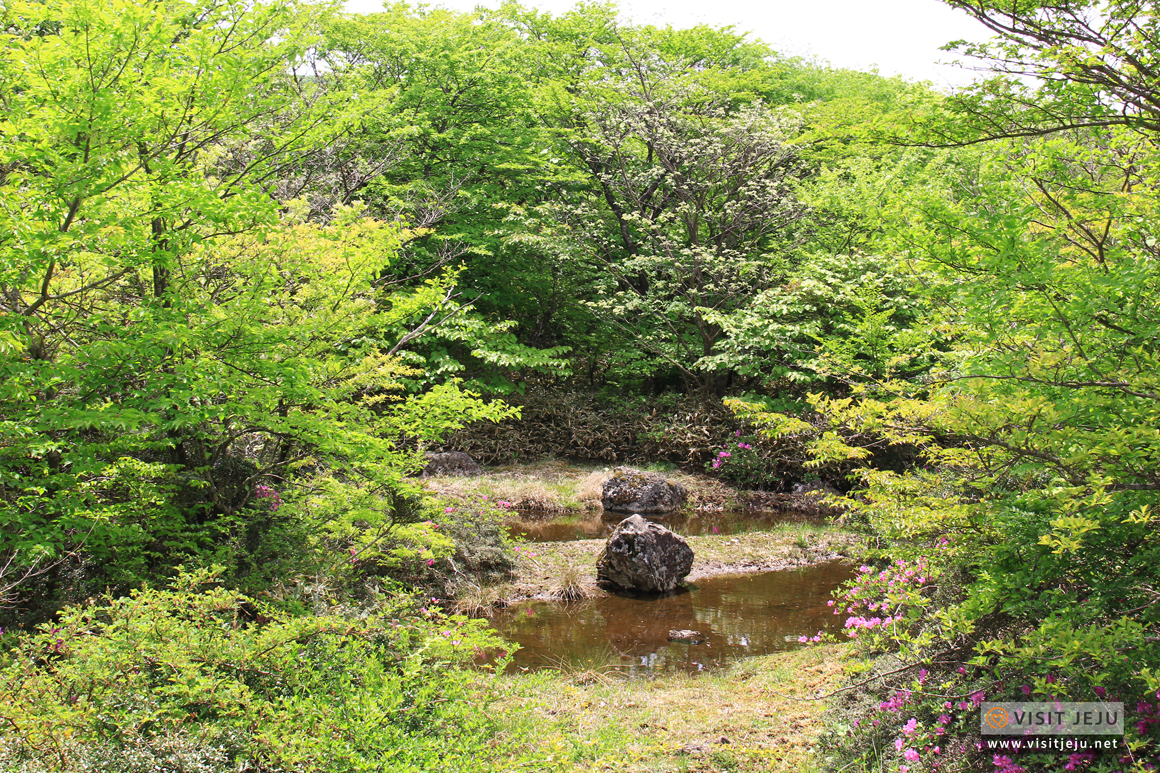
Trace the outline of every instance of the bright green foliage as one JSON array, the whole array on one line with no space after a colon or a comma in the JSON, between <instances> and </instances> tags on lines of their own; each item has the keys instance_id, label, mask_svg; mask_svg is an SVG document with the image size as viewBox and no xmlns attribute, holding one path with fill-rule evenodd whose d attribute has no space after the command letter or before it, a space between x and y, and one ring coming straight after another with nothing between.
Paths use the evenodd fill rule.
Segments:
<instances>
[{"instance_id":1,"label":"bright green foliage","mask_svg":"<svg viewBox=\"0 0 1160 773\"><path fill-rule=\"evenodd\" d=\"M918 115L924 136L943 144L973 143L989 137L1037 137L1068 129L1127 127L1153 132L1160 128L1156 50L1160 30L1155 5L1151 0L1069 0L1065 3L1028 0L996 3L991 0L943 0L946 4L970 14L996 36L984 43L954 42L947 47L989 62L993 75L960 92L947 106L954 121L945 121L941 115Z\"/></svg>"},{"instance_id":2,"label":"bright green foliage","mask_svg":"<svg viewBox=\"0 0 1160 773\"><path fill-rule=\"evenodd\" d=\"M411 358L436 380L453 375L467 378L470 385L494 391L512 390L511 372L566 374L568 346L553 337L511 334L512 318L550 317L561 301L559 283L543 265L549 259L542 252L507 241L513 231L512 211L545 195L543 184L568 173L548 154L546 133L533 112L527 47L507 24L473 15L395 4L380 13L337 19L327 26L323 60L332 71L333 88L374 105L353 129L347 150L359 162L346 196L359 196L379 216L399 216L413 225L431 229L406 245L400 270L420 276L456 261L464 268L459 282L478 314L460 315L414 346Z\"/></svg>"},{"instance_id":3,"label":"bright green foliage","mask_svg":"<svg viewBox=\"0 0 1160 773\"><path fill-rule=\"evenodd\" d=\"M417 257L436 258L441 245L484 254L497 242L487 231L502 219L505 203L530 194L543 168L541 131L536 129L528 97L528 81L519 38L504 25L468 14L396 4L379 13L337 19L327 26L325 61L341 72L340 86L372 99L383 98L381 108L365 118L358 136L366 144L394 142L396 157L358 193L382 214L401 212L416 226L445 225L424 244L411 247Z\"/></svg>"},{"instance_id":4,"label":"bright green foliage","mask_svg":"<svg viewBox=\"0 0 1160 773\"><path fill-rule=\"evenodd\" d=\"M590 51L572 90L555 92L559 122L573 162L587 173L591 190L587 196L551 206L554 216L565 224L587 260L605 272L590 306L598 316L616 325L627 341L681 376L687 391L716 390L716 367L702 367L722 338L722 329L707 319L707 314L732 312L780 275L784 253L804 212L792 194L792 183L803 171L787 142L799 128L796 114L766 108L754 93L765 75L762 47L724 30L679 30L646 28L622 30Z\"/></svg>"},{"instance_id":5,"label":"bright green foliage","mask_svg":"<svg viewBox=\"0 0 1160 773\"><path fill-rule=\"evenodd\" d=\"M583 6L555 17L512 3L494 12L456 13L397 4L378 14L338 19L327 25L322 88L368 106L334 150L344 174L307 190L312 211L325 218L321 204L358 195L379 216L397 215L432 232L408 243L401 266L417 276L456 261L464 266L458 284L478 315L444 326L413 347L412 361L436 378L456 374L481 389L511 390L513 372L529 378L585 373L593 384L606 380L635 387L643 380L718 395L740 378L766 389L797 364L774 342L765 350L750 342L751 328L770 321L759 294L793 282L798 268L817 249L799 250L803 242L818 240L827 254L849 256L865 218L847 212L815 222L798 183L843 152L827 149L829 124L890 110L909 92L904 83L826 69L778 56L765 45L725 28L676 29L629 25L608 5ZM809 307L801 307L803 327L833 325ZM852 259L851 275L881 261ZM792 342L796 350L815 346L808 333Z\"/></svg>"},{"instance_id":6,"label":"bright green foliage","mask_svg":"<svg viewBox=\"0 0 1160 773\"><path fill-rule=\"evenodd\" d=\"M386 497L417 463L398 443L409 437L426 444L472 420L509 415L500 405L485 405L452 383L402 401L402 379L419 375L398 356L403 347L443 319L457 274L445 270L407 288L384 291L403 240L418 234L365 218L359 206L338 207L328 227L280 222L274 203L258 185L282 152L315 141L312 114L295 115L295 92L286 85L297 41L288 9L275 5L176 5L163 15L156 6L73 4L9 7L11 29L50 29L43 35L6 34L4 97L11 106L0 147L5 163L1 282L4 302L0 399L0 489L6 513L0 551L25 566L58 562L82 546L88 558L106 562L96 583L135 581L251 531L253 487L303 475L338 476L369 496Z\"/></svg>"},{"instance_id":7,"label":"bright green foliage","mask_svg":"<svg viewBox=\"0 0 1160 773\"><path fill-rule=\"evenodd\" d=\"M30 389L26 405L9 400L9 417L22 417L20 431L49 439L11 455L13 506L7 549L61 552L82 541L94 556L114 548L122 570L143 571L153 562L198 553L239 526L233 517L249 506L251 490L260 481L278 481L307 464L326 478L343 477L348 496L368 497L389 521L403 476L417 464L413 454L400 452L396 442L407 436L429 442L478 418L500 418L511 413L497 405L485 406L451 383L403 400L399 379L414 373L393 355L379 333L417 313L424 313L445 296L452 277L434 279L412 292L392 294L389 305L377 300L372 282L398 244L399 230L366 220L351 222L341 219L329 227L291 226L260 241L241 239L191 251L170 286L177 303L146 315L137 307L113 309L132 320L125 331L113 331L76 349L61 348L52 364L59 387L51 397ZM27 474L29 459L59 454L59 467L42 457L34 477ZM115 437L106 434L116 421L129 421ZM130 386L108 375L133 373Z\"/></svg>"},{"instance_id":8,"label":"bright green foliage","mask_svg":"<svg viewBox=\"0 0 1160 773\"><path fill-rule=\"evenodd\" d=\"M205 481L178 479L160 452L178 447L177 436L206 417L184 419L179 409L216 411L191 399L199 389L220 390L222 364L205 374L175 367L191 344L187 313L205 304L178 293L174 279L199 287L180 262L208 234L241 230L274 221L274 210L252 183L269 165L261 153L243 162L236 154L292 100L278 84L295 53L293 42L274 42L292 23L286 7L178 3L161 15L151 5L84 3L8 4L0 86L7 111L0 148L4 163L0 276L5 314L2 319L2 487L6 516L3 549L19 551L27 562L52 557L84 541L103 554L113 545L172 540L180 550L190 541L166 500ZM203 345L221 346L233 332L229 323L196 332ZM237 509L237 492L209 492L225 513ZM211 465L222 454L198 448L203 460L182 466Z\"/></svg>"},{"instance_id":9,"label":"bright green foliage","mask_svg":"<svg viewBox=\"0 0 1160 773\"><path fill-rule=\"evenodd\" d=\"M373 611L356 616L324 615L290 618L236 592L205 585L213 578L206 572L180 576L168 590L147 590L66 610L57 622L17 641L0 679L6 736L0 743L0 766L9 771L102 770L151 770L150 762L189 770L392 771L491 770L489 761L504 750L493 745L497 721L487 710L489 675L459 669L482 649L503 645L482 621L449 616L404 597L382 599Z\"/></svg>"},{"instance_id":10,"label":"bright green foliage","mask_svg":"<svg viewBox=\"0 0 1160 773\"><path fill-rule=\"evenodd\" d=\"M1155 587L1160 541L1152 516L1160 490L1160 357L1160 276L1156 243L1158 159L1151 138L1119 128L1057 133L1033 142L1003 144L961 152L956 162L933 164L925 180L885 202L891 225L879 249L894 249L913 271L931 310L928 351L945 350L923 384L884 374L855 386L853 397L810 396L821 425L748 409L749 419L766 423L770 433L810 438L817 463L868 459L889 446L919 454L919 465L902 471L868 467L857 473L863 488L846 504L889 544L884 553L909 560L925 557L944 580L923 591L937 600L938 612L872 633L872 644L932 670L952 654L975 668L942 676L941 692L986 694L987 699L1021 699L1020 682L1035 694L1090 701L1102 692L1129 705L1130 743L1154 742L1152 724L1132 725L1136 700L1154 701L1158 681L1160 613ZM938 712L934 703L913 710ZM945 536L946 550L933 549Z\"/></svg>"},{"instance_id":11,"label":"bright green foliage","mask_svg":"<svg viewBox=\"0 0 1160 773\"><path fill-rule=\"evenodd\" d=\"M773 381L816 382L838 375L842 380L878 379L902 373L910 376L929 367L929 337L912 329L923 313L923 304L909 293L909 284L900 272L887 268L881 256L819 254L808 256L789 281L759 293L749 304L728 314L708 313L706 319L720 326L724 335L718 354L702 361L703 366L730 367L740 375Z\"/></svg>"},{"instance_id":12,"label":"bright green foliage","mask_svg":"<svg viewBox=\"0 0 1160 773\"><path fill-rule=\"evenodd\" d=\"M1064 572L1078 584L1069 595L1090 583L1102 582L1100 610L1084 626L1113 611L1138 607L1150 598L1145 588L1156 548L1148 530L1128 516L1156 499L1159 446L1156 353L1142 343L1160 336L1154 251L1146 224L1156 216L1148 177L1126 181L1123 170L1095 149L1059 140L1014 153L1008 165L998 158L971 181L971 198L946 197L906 203L914 226L904 235L941 311L937 323L953 332L955 342L925 397L904 381L892 380L858 389L856 399L810 398L829 426L814 442L818 459L865 458L876 445L917 445L936 472L865 470L866 498L850 503L889 538L922 544L945 533L989 548L978 560L996 583L994 561L1008 562L1015 575L987 593L997 598L1034 591L1036 615L1053 605L1040 594ZM808 423L765 417L778 434L817 432ZM1133 138L1109 134L1101 138L1115 157L1135 147ZM1140 195L1121 195L1124 186L1142 186Z\"/></svg>"}]
</instances>

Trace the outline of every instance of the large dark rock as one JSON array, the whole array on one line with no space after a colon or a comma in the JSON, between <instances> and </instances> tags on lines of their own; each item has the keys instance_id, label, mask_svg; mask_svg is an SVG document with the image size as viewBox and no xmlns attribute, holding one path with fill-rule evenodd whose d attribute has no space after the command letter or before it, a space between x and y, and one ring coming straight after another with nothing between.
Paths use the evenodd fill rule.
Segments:
<instances>
[{"instance_id":1,"label":"large dark rock","mask_svg":"<svg viewBox=\"0 0 1160 773\"><path fill-rule=\"evenodd\" d=\"M652 592L671 592L691 570L694 556L693 551L682 537L658 524L650 522L639 515L633 515L621 522L609 538L597 564L597 580L620 588Z\"/></svg>"},{"instance_id":2,"label":"large dark rock","mask_svg":"<svg viewBox=\"0 0 1160 773\"><path fill-rule=\"evenodd\" d=\"M452 451L440 453L427 454L427 464L420 477L429 477L448 476L465 477L482 475L483 471L479 464L469 455L463 452Z\"/></svg>"},{"instance_id":3,"label":"large dark rock","mask_svg":"<svg viewBox=\"0 0 1160 773\"><path fill-rule=\"evenodd\" d=\"M648 513L653 514L668 513L678 509L686 502L688 494L685 488L679 483L667 480L661 475L622 466L614 469L612 476L603 483L602 503L605 510L623 513Z\"/></svg>"}]
</instances>

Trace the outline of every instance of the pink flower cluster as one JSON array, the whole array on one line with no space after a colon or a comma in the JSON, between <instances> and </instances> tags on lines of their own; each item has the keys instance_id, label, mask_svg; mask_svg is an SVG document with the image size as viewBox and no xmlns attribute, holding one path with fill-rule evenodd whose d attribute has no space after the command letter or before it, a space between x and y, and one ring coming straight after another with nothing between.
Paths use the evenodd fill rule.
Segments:
<instances>
[{"instance_id":1,"label":"pink flower cluster","mask_svg":"<svg viewBox=\"0 0 1160 773\"><path fill-rule=\"evenodd\" d=\"M1025 773L1025 768L1016 764L1010 757L1002 755L993 755L993 764L995 768L995 773Z\"/></svg>"},{"instance_id":2,"label":"pink flower cluster","mask_svg":"<svg viewBox=\"0 0 1160 773\"><path fill-rule=\"evenodd\" d=\"M812 637L802 636L797 640L801 643L818 643L822 640L822 636L823 632L819 630L816 635Z\"/></svg>"},{"instance_id":3,"label":"pink flower cluster","mask_svg":"<svg viewBox=\"0 0 1160 773\"><path fill-rule=\"evenodd\" d=\"M911 742L919 742L918 731L918 723L916 718L912 718L903 726L902 731L905 737L899 737L895 739L894 744L897 751L901 752L903 759L911 763L920 762L922 755L919 750L911 746ZM938 756L941 752L941 748L937 745L925 745L922 750ZM910 769L905 764L897 768L901 773L905 773ZM936 762L935 767L939 767Z\"/></svg>"},{"instance_id":4,"label":"pink flower cluster","mask_svg":"<svg viewBox=\"0 0 1160 773\"><path fill-rule=\"evenodd\" d=\"M1158 707L1146 701L1138 701L1136 707L1137 713L1142 716L1135 724L1136 731L1142 735L1145 734L1150 726L1160 724L1160 713L1157 709Z\"/></svg>"},{"instance_id":5,"label":"pink flower cluster","mask_svg":"<svg viewBox=\"0 0 1160 773\"><path fill-rule=\"evenodd\" d=\"M896 692L888 701L881 702L879 705L879 710L895 713L899 711L902 707L910 702L912 694L907 688Z\"/></svg>"},{"instance_id":6,"label":"pink flower cluster","mask_svg":"<svg viewBox=\"0 0 1160 773\"><path fill-rule=\"evenodd\" d=\"M271 512L278 510L281 504L279 493L271 487L264 485L258 485L254 491L254 495L260 499L269 499L268 507Z\"/></svg>"},{"instance_id":7,"label":"pink flower cluster","mask_svg":"<svg viewBox=\"0 0 1160 773\"><path fill-rule=\"evenodd\" d=\"M865 628L869 629L881 626L887 626L891 624L895 621L895 617L889 616L884 619L877 617L873 617L868 619L861 617L852 617L847 618L845 625L846 628Z\"/></svg>"},{"instance_id":8,"label":"pink flower cluster","mask_svg":"<svg viewBox=\"0 0 1160 773\"><path fill-rule=\"evenodd\" d=\"M1089 762L1095 758L1094 752L1077 752L1069 755L1068 761L1063 769L1067 771L1073 771L1078 769L1081 764Z\"/></svg>"},{"instance_id":9,"label":"pink flower cluster","mask_svg":"<svg viewBox=\"0 0 1160 773\"><path fill-rule=\"evenodd\" d=\"M933 574L925 558L920 558L912 563L900 559L876 574L870 566L864 565L858 568L859 576L840 594L845 606L834 610L834 614L851 613L845 623L851 638L857 638L858 629L868 629L883 628L903 621L905 609L913 602L915 594L920 593L931 579ZM882 617L874 612L888 613Z\"/></svg>"}]
</instances>

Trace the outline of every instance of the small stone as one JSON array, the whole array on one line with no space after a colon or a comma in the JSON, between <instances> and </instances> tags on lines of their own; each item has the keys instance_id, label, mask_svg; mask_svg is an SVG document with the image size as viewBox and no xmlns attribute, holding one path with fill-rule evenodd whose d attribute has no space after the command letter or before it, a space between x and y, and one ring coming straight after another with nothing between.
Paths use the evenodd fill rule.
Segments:
<instances>
[{"instance_id":1,"label":"small stone","mask_svg":"<svg viewBox=\"0 0 1160 773\"><path fill-rule=\"evenodd\" d=\"M685 629L677 630L676 629L668 631L668 641L691 641L695 644L702 634L698 631Z\"/></svg>"}]
</instances>

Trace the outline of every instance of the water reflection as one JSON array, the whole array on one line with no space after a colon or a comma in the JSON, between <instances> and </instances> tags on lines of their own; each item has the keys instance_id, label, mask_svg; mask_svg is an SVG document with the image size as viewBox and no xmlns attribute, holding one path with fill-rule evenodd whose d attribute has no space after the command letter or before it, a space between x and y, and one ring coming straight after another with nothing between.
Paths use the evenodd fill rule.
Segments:
<instances>
[{"instance_id":1,"label":"water reflection","mask_svg":"<svg viewBox=\"0 0 1160 773\"><path fill-rule=\"evenodd\" d=\"M665 597L645 597L626 594L576 603L527 602L496 615L491 622L505 637L521 646L509 671L522 668L623 666L629 672L674 671L698 672L743 657L797 648L799 636L811 636L820 630L839 633L843 621L826 604L832 590L852 576L850 567L838 561L803 569L705 579L690 588ZM668 640L669 630L689 629L701 632L700 644Z\"/></svg>"},{"instance_id":2,"label":"water reflection","mask_svg":"<svg viewBox=\"0 0 1160 773\"><path fill-rule=\"evenodd\" d=\"M727 535L767 530L777 525L789 523L820 523L825 521L818 517L789 512L758 512L725 511L713 513L702 513L686 516L647 517L677 533L687 536L719 534ZM509 524L509 534L534 542L551 542L607 538L616 526L628 514L604 512L578 519L574 518L547 521L521 520Z\"/></svg>"}]
</instances>

